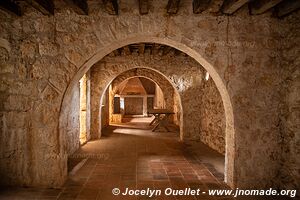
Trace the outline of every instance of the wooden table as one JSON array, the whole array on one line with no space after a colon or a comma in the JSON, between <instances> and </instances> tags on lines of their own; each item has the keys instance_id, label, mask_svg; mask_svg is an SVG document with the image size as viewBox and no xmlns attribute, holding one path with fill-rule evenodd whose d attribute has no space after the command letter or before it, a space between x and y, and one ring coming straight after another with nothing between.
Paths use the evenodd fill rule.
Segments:
<instances>
[{"instance_id":1,"label":"wooden table","mask_svg":"<svg viewBox=\"0 0 300 200\"><path fill-rule=\"evenodd\" d=\"M169 133L170 131L168 127L169 121L169 119L168 121L170 115L175 114L174 112L167 109L152 109L147 112L148 114L152 114L156 117L150 122L150 126L151 125L155 124L154 128L152 129L153 133L159 126L164 127Z\"/></svg>"}]
</instances>

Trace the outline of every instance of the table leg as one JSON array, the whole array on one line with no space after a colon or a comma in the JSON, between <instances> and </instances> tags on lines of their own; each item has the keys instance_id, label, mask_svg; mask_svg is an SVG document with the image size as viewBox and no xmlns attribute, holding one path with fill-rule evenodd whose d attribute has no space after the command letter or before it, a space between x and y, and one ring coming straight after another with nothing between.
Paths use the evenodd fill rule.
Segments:
<instances>
[{"instance_id":1,"label":"table leg","mask_svg":"<svg viewBox=\"0 0 300 200\"><path fill-rule=\"evenodd\" d=\"M153 127L152 132L156 132L154 131L160 126L166 129L167 132L171 132L169 128L168 127L169 122L168 124L168 119L170 115L171 114L164 114L164 115L160 120L160 117L158 117L158 122L154 128Z\"/></svg>"},{"instance_id":2,"label":"table leg","mask_svg":"<svg viewBox=\"0 0 300 200\"><path fill-rule=\"evenodd\" d=\"M153 129L152 128L152 132L156 132L155 131L158 127L160 124L161 123L157 123Z\"/></svg>"},{"instance_id":3,"label":"table leg","mask_svg":"<svg viewBox=\"0 0 300 200\"><path fill-rule=\"evenodd\" d=\"M152 130L152 132L156 132L154 131L159 127L161 119L160 120L160 115L162 114L155 114L155 120L157 124L155 126Z\"/></svg>"},{"instance_id":4,"label":"table leg","mask_svg":"<svg viewBox=\"0 0 300 200\"><path fill-rule=\"evenodd\" d=\"M169 121L168 122L170 114L165 114L165 115L161 121L161 123L160 123L162 126L163 127L168 131L166 132L170 132L170 131L169 127L168 129Z\"/></svg>"},{"instance_id":5,"label":"table leg","mask_svg":"<svg viewBox=\"0 0 300 200\"><path fill-rule=\"evenodd\" d=\"M154 121L158 121L159 117L159 115L158 114L154 114L154 118L155 117L150 123L150 125L152 125L156 122Z\"/></svg>"}]
</instances>

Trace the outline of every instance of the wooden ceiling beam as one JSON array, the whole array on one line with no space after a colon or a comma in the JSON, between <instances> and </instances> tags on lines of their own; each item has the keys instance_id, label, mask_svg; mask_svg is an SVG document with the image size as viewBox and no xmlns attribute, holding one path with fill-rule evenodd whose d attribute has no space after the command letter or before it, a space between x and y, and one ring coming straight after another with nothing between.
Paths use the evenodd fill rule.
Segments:
<instances>
[{"instance_id":1,"label":"wooden ceiling beam","mask_svg":"<svg viewBox=\"0 0 300 200\"><path fill-rule=\"evenodd\" d=\"M230 14L230 15L237 11L239 9L244 5L250 1L251 0L224 0L224 1L221 7L221 12L225 14Z\"/></svg>"},{"instance_id":2,"label":"wooden ceiling beam","mask_svg":"<svg viewBox=\"0 0 300 200\"><path fill-rule=\"evenodd\" d=\"M172 48L169 46L164 46L163 51L163 55L167 55L169 53Z\"/></svg>"},{"instance_id":3,"label":"wooden ceiling beam","mask_svg":"<svg viewBox=\"0 0 300 200\"><path fill-rule=\"evenodd\" d=\"M193 12L194 14L198 14L202 12L208 8L211 2L211 0L193 0Z\"/></svg>"},{"instance_id":4,"label":"wooden ceiling beam","mask_svg":"<svg viewBox=\"0 0 300 200\"><path fill-rule=\"evenodd\" d=\"M130 46L124 46L122 49L122 55L131 55L131 51L129 47Z\"/></svg>"},{"instance_id":5,"label":"wooden ceiling beam","mask_svg":"<svg viewBox=\"0 0 300 200\"><path fill-rule=\"evenodd\" d=\"M64 0L77 14L82 15L88 15L89 10L87 0Z\"/></svg>"},{"instance_id":6,"label":"wooden ceiling beam","mask_svg":"<svg viewBox=\"0 0 300 200\"><path fill-rule=\"evenodd\" d=\"M163 56L164 52L164 51L163 47L164 49L163 45L158 51L158 54L159 56Z\"/></svg>"},{"instance_id":7,"label":"wooden ceiling beam","mask_svg":"<svg viewBox=\"0 0 300 200\"><path fill-rule=\"evenodd\" d=\"M284 0L256 0L249 3L250 14L255 15L261 14L267 11L278 4L282 1Z\"/></svg>"},{"instance_id":8,"label":"wooden ceiling beam","mask_svg":"<svg viewBox=\"0 0 300 200\"><path fill-rule=\"evenodd\" d=\"M176 52L176 49L172 48L171 48L169 52L166 54L170 56L175 56Z\"/></svg>"},{"instance_id":9,"label":"wooden ceiling beam","mask_svg":"<svg viewBox=\"0 0 300 200\"><path fill-rule=\"evenodd\" d=\"M149 7L148 4L148 0L139 0L139 11L141 15L148 14Z\"/></svg>"},{"instance_id":10,"label":"wooden ceiling beam","mask_svg":"<svg viewBox=\"0 0 300 200\"><path fill-rule=\"evenodd\" d=\"M167 13L172 14L176 14L178 12L179 8L180 0L168 0L168 3L166 9L167 9Z\"/></svg>"},{"instance_id":11,"label":"wooden ceiling beam","mask_svg":"<svg viewBox=\"0 0 300 200\"><path fill-rule=\"evenodd\" d=\"M144 54L145 50L145 45L146 44L142 43L140 44L139 45L139 54Z\"/></svg>"},{"instance_id":12,"label":"wooden ceiling beam","mask_svg":"<svg viewBox=\"0 0 300 200\"><path fill-rule=\"evenodd\" d=\"M16 15L20 16L22 15L22 11L20 6L19 5L17 1L13 0L0 0L0 8L4 10L12 13Z\"/></svg>"},{"instance_id":13,"label":"wooden ceiling beam","mask_svg":"<svg viewBox=\"0 0 300 200\"><path fill-rule=\"evenodd\" d=\"M121 49L116 49L114 52L115 56L120 56L121 54Z\"/></svg>"},{"instance_id":14,"label":"wooden ceiling beam","mask_svg":"<svg viewBox=\"0 0 300 200\"><path fill-rule=\"evenodd\" d=\"M277 17L281 18L288 15L297 10L300 9L300 0L284 0L275 7L275 13L277 16Z\"/></svg>"},{"instance_id":15,"label":"wooden ceiling beam","mask_svg":"<svg viewBox=\"0 0 300 200\"><path fill-rule=\"evenodd\" d=\"M44 15L54 15L54 4L53 0L27 0L25 1L29 4Z\"/></svg>"},{"instance_id":16,"label":"wooden ceiling beam","mask_svg":"<svg viewBox=\"0 0 300 200\"><path fill-rule=\"evenodd\" d=\"M152 49L151 48L152 55L157 55L159 52L159 50L161 46L160 44L155 44L157 43L153 44Z\"/></svg>"},{"instance_id":17,"label":"wooden ceiling beam","mask_svg":"<svg viewBox=\"0 0 300 200\"><path fill-rule=\"evenodd\" d=\"M115 51L113 51L107 55L110 57L115 57L116 56Z\"/></svg>"},{"instance_id":18,"label":"wooden ceiling beam","mask_svg":"<svg viewBox=\"0 0 300 200\"><path fill-rule=\"evenodd\" d=\"M111 15L118 15L118 1L116 0L103 0L104 5L107 12Z\"/></svg>"}]
</instances>

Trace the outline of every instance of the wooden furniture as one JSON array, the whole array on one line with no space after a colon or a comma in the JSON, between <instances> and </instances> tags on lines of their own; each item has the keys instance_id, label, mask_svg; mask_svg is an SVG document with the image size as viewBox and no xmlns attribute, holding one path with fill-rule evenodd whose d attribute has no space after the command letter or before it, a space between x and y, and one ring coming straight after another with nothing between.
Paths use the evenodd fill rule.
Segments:
<instances>
[{"instance_id":1,"label":"wooden furniture","mask_svg":"<svg viewBox=\"0 0 300 200\"><path fill-rule=\"evenodd\" d=\"M167 109L152 109L147 112L149 114L153 114L155 118L150 122L150 126L151 125L155 124L154 128L152 130L153 132L160 126L164 128L169 132L170 132L169 127L168 129L169 121L169 116L172 116L170 115L175 114L174 112Z\"/></svg>"}]
</instances>

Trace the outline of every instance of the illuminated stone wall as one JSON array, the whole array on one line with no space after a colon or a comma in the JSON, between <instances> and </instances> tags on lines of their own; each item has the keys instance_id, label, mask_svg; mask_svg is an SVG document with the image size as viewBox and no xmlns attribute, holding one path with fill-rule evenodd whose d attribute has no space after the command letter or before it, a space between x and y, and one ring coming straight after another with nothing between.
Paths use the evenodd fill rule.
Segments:
<instances>
[{"instance_id":1,"label":"illuminated stone wall","mask_svg":"<svg viewBox=\"0 0 300 200\"><path fill-rule=\"evenodd\" d=\"M183 51L192 57L209 71L222 98L226 117L226 180L232 186L261 188L280 185L281 179L279 175L284 172L289 178L283 185L295 185L300 182L292 177L299 169L299 165L293 163L299 152L293 151L282 152L286 143L291 149L298 148L298 129L289 123L296 123L298 118L294 119L294 103L285 100L289 109L281 113L281 104L284 97L280 91L288 89L282 86L287 77L292 77L293 71L286 66L294 65L298 67L299 49L296 43L299 39L299 11L281 20L271 17L269 13L257 16L249 15L247 9L241 9L232 16L216 16L207 11L196 16L191 10L192 0L183 3L177 15L171 16L165 14L165 2L154 0L149 14L142 16L138 14L138 7L133 7L131 2L123 1L119 4L120 16L108 15L95 5L88 16L77 15L61 1L55 1L56 7L54 16L44 16L29 6L22 18L0 12L0 82L1 99L0 104L0 126L1 130L0 145L1 162L0 167L1 183L12 185L45 186L53 187L62 185L67 176L67 155L70 121L76 120L69 116L71 103L79 80L92 66L113 50L132 43L148 42L165 44ZM282 124L289 132L281 132L280 118L282 114L288 116L287 123ZM282 143L282 137L286 137L286 133L293 135L287 142ZM296 99L292 90L286 99ZM185 63L179 63L177 67L179 71Z\"/></svg>"}]
</instances>

